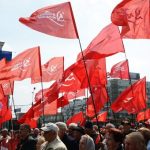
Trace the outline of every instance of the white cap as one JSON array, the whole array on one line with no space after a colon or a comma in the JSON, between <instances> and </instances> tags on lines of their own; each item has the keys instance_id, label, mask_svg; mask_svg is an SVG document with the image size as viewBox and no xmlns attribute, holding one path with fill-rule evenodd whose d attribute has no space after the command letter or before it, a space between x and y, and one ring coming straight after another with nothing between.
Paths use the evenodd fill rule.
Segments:
<instances>
[{"instance_id":1,"label":"white cap","mask_svg":"<svg viewBox=\"0 0 150 150\"><path fill-rule=\"evenodd\" d=\"M59 129L56 124L52 123L49 123L44 126L46 127L42 127L41 130L46 131L55 131L57 134Z\"/></svg>"}]
</instances>

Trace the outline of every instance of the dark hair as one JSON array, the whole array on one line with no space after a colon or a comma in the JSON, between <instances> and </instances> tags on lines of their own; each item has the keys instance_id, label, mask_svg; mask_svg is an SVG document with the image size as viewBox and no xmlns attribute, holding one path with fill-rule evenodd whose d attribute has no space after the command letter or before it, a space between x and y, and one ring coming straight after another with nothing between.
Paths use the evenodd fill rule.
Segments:
<instances>
[{"instance_id":1,"label":"dark hair","mask_svg":"<svg viewBox=\"0 0 150 150\"><path fill-rule=\"evenodd\" d=\"M124 139L123 134L119 129L114 128L110 128L109 134L110 133L113 137L113 139L117 142L118 142L122 143Z\"/></svg>"},{"instance_id":2,"label":"dark hair","mask_svg":"<svg viewBox=\"0 0 150 150\"><path fill-rule=\"evenodd\" d=\"M93 123L90 121L86 121L84 127L86 128L93 129Z\"/></svg>"},{"instance_id":3,"label":"dark hair","mask_svg":"<svg viewBox=\"0 0 150 150\"><path fill-rule=\"evenodd\" d=\"M29 131L30 133L31 131L31 129L29 125L25 123L24 123L19 126L21 127L22 126L23 127Z\"/></svg>"}]
</instances>

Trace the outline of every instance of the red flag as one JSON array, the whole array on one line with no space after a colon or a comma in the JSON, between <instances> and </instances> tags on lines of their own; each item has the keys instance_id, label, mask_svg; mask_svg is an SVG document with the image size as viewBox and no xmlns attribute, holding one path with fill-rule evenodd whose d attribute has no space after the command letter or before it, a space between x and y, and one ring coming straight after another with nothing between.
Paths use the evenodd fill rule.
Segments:
<instances>
[{"instance_id":1,"label":"red flag","mask_svg":"<svg viewBox=\"0 0 150 150\"><path fill-rule=\"evenodd\" d=\"M106 111L101 113L97 116L99 122L106 122L107 118L107 116L108 112ZM91 121L96 122L96 118L95 118Z\"/></svg>"},{"instance_id":2,"label":"red flag","mask_svg":"<svg viewBox=\"0 0 150 150\"><path fill-rule=\"evenodd\" d=\"M0 100L4 98L5 96L4 97L4 92L1 84L0 86Z\"/></svg>"},{"instance_id":3,"label":"red flag","mask_svg":"<svg viewBox=\"0 0 150 150\"><path fill-rule=\"evenodd\" d=\"M86 115L90 117L91 117L95 116L95 112L98 113L103 106L104 108L104 104L107 102L108 98L107 92L105 87L101 86L97 87L92 87L92 91L93 99L92 101L92 96L89 97L87 101ZM94 109L93 101L94 100L95 107Z\"/></svg>"},{"instance_id":4,"label":"red flag","mask_svg":"<svg viewBox=\"0 0 150 150\"><path fill-rule=\"evenodd\" d=\"M60 92L66 92L75 91L79 89L80 89L81 85L81 83L74 73L69 70L70 72L69 71L69 75L67 74L66 76L66 73L68 70L65 70L63 79L62 79L60 83L61 87L60 88Z\"/></svg>"},{"instance_id":5,"label":"red flag","mask_svg":"<svg viewBox=\"0 0 150 150\"><path fill-rule=\"evenodd\" d=\"M106 85L107 82L106 77L106 64L105 59L101 59L97 60L95 59L91 59L93 60L86 60L85 62L88 75L88 78L87 77L87 76L84 63L82 60L77 62L70 66L66 72L65 72L64 76L66 76L68 72L73 72L80 82L81 85L80 86L81 88L85 88L89 87L88 79L89 78L90 82L90 83L92 86L99 85ZM74 91L76 90L71 90Z\"/></svg>"},{"instance_id":6,"label":"red flag","mask_svg":"<svg viewBox=\"0 0 150 150\"><path fill-rule=\"evenodd\" d=\"M85 120L83 112L79 112L73 116L66 121L66 123L68 126L71 122L72 123L82 124L84 121Z\"/></svg>"},{"instance_id":7,"label":"red flag","mask_svg":"<svg viewBox=\"0 0 150 150\"><path fill-rule=\"evenodd\" d=\"M3 68L6 64L6 58L4 58L0 60L0 68Z\"/></svg>"},{"instance_id":8,"label":"red flag","mask_svg":"<svg viewBox=\"0 0 150 150\"><path fill-rule=\"evenodd\" d=\"M137 115L136 119L138 123L139 122L145 120L145 112L139 112Z\"/></svg>"},{"instance_id":9,"label":"red flag","mask_svg":"<svg viewBox=\"0 0 150 150\"><path fill-rule=\"evenodd\" d=\"M63 107L69 104L69 103L68 99L64 96L63 96L58 99L57 100L57 108Z\"/></svg>"},{"instance_id":10,"label":"red flag","mask_svg":"<svg viewBox=\"0 0 150 150\"><path fill-rule=\"evenodd\" d=\"M46 63L47 64L42 65L42 82L49 82L49 81L62 79L62 75L64 70L64 57L55 57L51 59ZM35 81L33 79L32 82L33 83L41 82L41 78L38 79L37 77Z\"/></svg>"},{"instance_id":11,"label":"red flag","mask_svg":"<svg viewBox=\"0 0 150 150\"><path fill-rule=\"evenodd\" d=\"M150 119L150 108L146 110L145 113L145 119Z\"/></svg>"},{"instance_id":12,"label":"red flag","mask_svg":"<svg viewBox=\"0 0 150 150\"><path fill-rule=\"evenodd\" d=\"M35 80L35 79L40 77L41 75L41 70L40 65L41 67L40 56L40 52L39 47L34 47L36 48L31 48L25 51L18 55L13 59L5 65L6 66L2 68L0 72L0 80L22 80L29 77Z\"/></svg>"},{"instance_id":13,"label":"red flag","mask_svg":"<svg viewBox=\"0 0 150 150\"><path fill-rule=\"evenodd\" d=\"M44 112L44 115L48 115L57 114L57 101L56 100L50 103L47 102L49 101L44 101L40 103L33 108L34 113L34 117L36 118L42 116Z\"/></svg>"},{"instance_id":14,"label":"red flag","mask_svg":"<svg viewBox=\"0 0 150 150\"><path fill-rule=\"evenodd\" d=\"M116 6L113 11L111 17L112 22L117 25L122 26L122 28L121 35L125 38L131 38L135 39L139 38L146 39L144 38L149 39L150 37L150 9L149 11L150 4L149 0L124 0Z\"/></svg>"},{"instance_id":15,"label":"red flag","mask_svg":"<svg viewBox=\"0 0 150 150\"><path fill-rule=\"evenodd\" d=\"M72 99L76 99L78 97L85 96L85 89L80 89L82 90L72 91L74 92L69 92L64 94L64 97L68 97L66 98L70 100Z\"/></svg>"},{"instance_id":16,"label":"red flag","mask_svg":"<svg viewBox=\"0 0 150 150\"><path fill-rule=\"evenodd\" d=\"M110 56L115 54L119 52L124 52L124 48L122 40L120 36L119 30L117 26L113 24L109 24L111 25L106 26L95 38L83 52L85 59L97 59ZM82 55L83 54L79 53L78 58L79 59L77 60L82 59Z\"/></svg>"},{"instance_id":17,"label":"red flag","mask_svg":"<svg viewBox=\"0 0 150 150\"><path fill-rule=\"evenodd\" d=\"M70 2L65 2L67 3L63 3L55 5L42 8L33 13L29 18L20 18L19 21L25 25L35 30L49 35L65 38L78 38L78 35L76 27L72 10Z\"/></svg>"},{"instance_id":18,"label":"red flag","mask_svg":"<svg viewBox=\"0 0 150 150\"><path fill-rule=\"evenodd\" d=\"M124 110L125 110L129 113L137 113L146 108L146 98L147 100L146 91L146 79L144 76L144 78L137 81L135 83L124 90L113 103L111 106L111 108L114 112L118 112Z\"/></svg>"},{"instance_id":19,"label":"red flag","mask_svg":"<svg viewBox=\"0 0 150 150\"><path fill-rule=\"evenodd\" d=\"M111 71L109 75L113 78L114 78L129 79L129 75L128 62L127 60L123 61L122 61L114 65L111 69Z\"/></svg>"},{"instance_id":20,"label":"red flag","mask_svg":"<svg viewBox=\"0 0 150 150\"><path fill-rule=\"evenodd\" d=\"M14 82L12 81L7 82L9 81L5 82L3 82L2 85L3 91L5 96L6 95L13 95L14 87Z\"/></svg>"},{"instance_id":21,"label":"red flag","mask_svg":"<svg viewBox=\"0 0 150 150\"><path fill-rule=\"evenodd\" d=\"M4 97L4 98L0 100L0 118L4 118L2 117L5 116L6 112L7 114L8 106L8 101L7 97Z\"/></svg>"},{"instance_id":22,"label":"red flag","mask_svg":"<svg viewBox=\"0 0 150 150\"><path fill-rule=\"evenodd\" d=\"M12 117L12 115L11 108L8 108L5 113L2 117L1 119L0 117L0 124L10 120Z\"/></svg>"}]
</instances>

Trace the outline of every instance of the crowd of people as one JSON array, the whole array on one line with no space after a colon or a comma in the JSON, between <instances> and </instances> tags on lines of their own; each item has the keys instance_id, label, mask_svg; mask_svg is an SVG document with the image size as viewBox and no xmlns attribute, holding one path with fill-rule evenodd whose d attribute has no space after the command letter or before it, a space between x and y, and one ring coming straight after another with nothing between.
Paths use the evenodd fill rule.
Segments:
<instances>
[{"instance_id":1,"label":"crowd of people","mask_svg":"<svg viewBox=\"0 0 150 150\"><path fill-rule=\"evenodd\" d=\"M67 126L65 122L48 123L41 128L31 129L28 124L21 124L18 132L13 130L9 131L5 128L1 130L0 141L0 150L150 150L150 125L140 124L136 126L132 126L128 120L124 120L117 128L113 123L108 123L104 126L100 128L96 125L95 125L90 121L86 121L84 126L80 126L76 123L72 123Z\"/></svg>"}]
</instances>

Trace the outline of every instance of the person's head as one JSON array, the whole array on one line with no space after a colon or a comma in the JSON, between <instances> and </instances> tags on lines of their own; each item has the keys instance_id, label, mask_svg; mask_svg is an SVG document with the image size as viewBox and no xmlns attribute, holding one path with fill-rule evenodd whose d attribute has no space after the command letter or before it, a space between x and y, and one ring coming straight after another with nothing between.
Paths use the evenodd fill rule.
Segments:
<instances>
[{"instance_id":1,"label":"person's head","mask_svg":"<svg viewBox=\"0 0 150 150\"><path fill-rule=\"evenodd\" d=\"M146 146L145 141L143 135L139 132L133 132L131 133L127 135L126 134L125 141L125 150L146 150Z\"/></svg>"},{"instance_id":2,"label":"person's head","mask_svg":"<svg viewBox=\"0 0 150 150\"><path fill-rule=\"evenodd\" d=\"M25 124L21 124L20 127L19 131L20 133L20 138L23 139L24 139L30 134L31 130L30 126L29 125L24 123Z\"/></svg>"},{"instance_id":3,"label":"person's head","mask_svg":"<svg viewBox=\"0 0 150 150\"><path fill-rule=\"evenodd\" d=\"M115 125L111 123L107 123L105 127L105 134L108 134L110 129L113 128L115 128Z\"/></svg>"},{"instance_id":4,"label":"person's head","mask_svg":"<svg viewBox=\"0 0 150 150\"><path fill-rule=\"evenodd\" d=\"M73 129L78 126L77 125L76 123L70 123L68 126L68 135L73 136Z\"/></svg>"},{"instance_id":5,"label":"person's head","mask_svg":"<svg viewBox=\"0 0 150 150\"><path fill-rule=\"evenodd\" d=\"M5 129L2 129L1 134L2 132L2 135L4 138L7 137L8 133L8 129L7 128L3 128Z\"/></svg>"},{"instance_id":6,"label":"person's head","mask_svg":"<svg viewBox=\"0 0 150 150\"><path fill-rule=\"evenodd\" d=\"M150 130L148 128L144 127L140 128L138 130L141 134L142 132L142 134L144 137L146 144L147 144L150 139Z\"/></svg>"},{"instance_id":7,"label":"person's head","mask_svg":"<svg viewBox=\"0 0 150 150\"><path fill-rule=\"evenodd\" d=\"M56 138L58 134L59 129L56 124L52 123L48 123L46 126L41 128L42 131L44 131L44 137L46 141L50 142L56 139Z\"/></svg>"},{"instance_id":8,"label":"person's head","mask_svg":"<svg viewBox=\"0 0 150 150\"><path fill-rule=\"evenodd\" d=\"M108 135L106 143L108 148L108 150L116 150L123 142L123 134L120 130L115 128L111 128L109 131L109 135Z\"/></svg>"},{"instance_id":9,"label":"person's head","mask_svg":"<svg viewBox=\"0 0 150 150\"><path fill-rule=\"evenodd\" d=\"M89 135L85 134L86 135L82 135L79 143L79 150L95 150L95 145L93 140Z\"/></svg>"},{"instance_id":10,"label":"person's head","mask_svg":"<svg viewBox=\"0 0 150 150\"><path fill-rule=\"evenodd\" d=\"M36 137L39 135L40 131L38 128L35 128L33 131L33 135Z\"/></svg>"},{"instance_id":11,"label":"person's head","mask_svg":"<svg viewBox=\"0 0 150 150\"><path fill-rule=\"evenodd\" d=\"M85 130L85 133L89 135L91 135L93 132L93 123L90 121L86 121L84 126Z\"/></svg>"},{"instance_id":12,"label":"person's head","mask_svg":"<svg viewBox=\"0 0 150 150\"><path fill-rule=\"evenodd\" d=\"M58 126L59 130L58 134L61 140L63 138L65 133L66 133L67 129L67 127L66 123L62 122L56 122L55 124Z\"/></svg>"},{"instance_id":13,"label":"person's head","mask_svg":"<svg viewBox=\"0 0 150 150\"><path fill-rule=\"evenodd\" d=\"M123 132L126 134L128 134L131 128L131 124L130 121L126 120L122 122L123 128Z\"/></svg>"},{"instance_id":14,"label":"person's head","mask_svg":"<svg viewBox=\"0 0 150 150\"><path fill-rule=\"evenodd\" d=\"M74 128L73 131L73 136L78 142L80 140L82 135L84 134L84 129L80 126L78 126Z\"/></svg>"}]
</instances>

